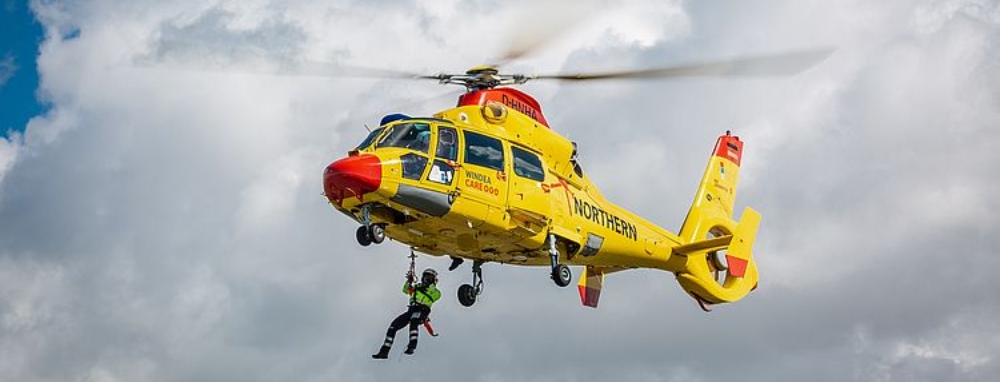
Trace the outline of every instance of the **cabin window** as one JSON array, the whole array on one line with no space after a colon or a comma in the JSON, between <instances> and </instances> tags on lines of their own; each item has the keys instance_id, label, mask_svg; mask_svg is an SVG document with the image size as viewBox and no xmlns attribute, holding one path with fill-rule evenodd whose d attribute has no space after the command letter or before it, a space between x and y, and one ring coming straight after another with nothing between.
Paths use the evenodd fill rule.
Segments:
<instances>
[{"instance_id":1,"label":"cabin window","mask_svg":"<svg viewBox=\"0 0 1000 382\"><path fill-rule=\"evenodd\" d=\"M376 139L385 128L380 127L370 132L368 136L357 146L356 150L360 151L365 149L372 145Z\"/></svg>"},{"instance_id":2,"label":"cabin window","mask_svg":"<svg viewBox=\"0 0 1000 382\"><path fill-rule=\"evenodd\" d=\"M378 143L376 148L395 147L404 148L426 153L428 152L431 133L430 125L423 123L403 123L391 127L388 133L386 133Z\"/></svg>"},{"instance_id":3,"label":"cabin window","mask_svg":"<svg viewBox=\"0 0 1000 382\"><path fill-rule=\"evenodd\" d=\"M433 166L428 174L427 179L430 181L447 185L451 185L454 175L454 169L447 163L439 159L434 161Z\"/></svg>"},{"instance_id":4,"label":"cabin window","mask_svg":"<svg viewBox=\"0 0 1000 382\"><path fill-rule=\"evenodd\" d=\"M579 254L586 257L596 255L600 250L603 244L604 238L598 235L588 233L588 237L583 249Z\"/></svg>"},{"instance_id":5,"label":"cabin window","mask_svg":"<svg viewBox=\"0 0 1000 382\"><path fill-rule=\"evenodd\" d=\"M454 128L446 127L438 127L438 139L436 149L436 157L451 160L457 160L458 144L458 137L457 132Z\"/></svg>"},{"instance_id":6,"label":"cabin window","mask_svg":"<svg viewBox=\"0 0 1000 382\"><path fill-rule=\"evenodd\" d=\"M465 132L465 161L466 163L503 171L504 165L504 158L502 145L500 140L476 133L470 132Z\"/></svg>"},{"instance_id":7,"label":"cabin window","mask_svg":"<svg viewBox=\"0 0 1000 382\"><path fill-rule=\"evenodd\" d=\"M578 161L578 147L576 142L572 142L573 150L571 156L570 161L573 166L573 169L577 176L582 178L584 176L582 168Z\"/></svg>"},{"instance_id":8,"label":"cabin window","mask_svg":"<svg viewBox=\"0 0 1000 382\"><path fill-rule=\"evenodd\" d=\"M425 168L428 161L426 157L414 154L407 154L400 157L402 168L402 176L406 179L419 180Z\"/></svg>"},{"instance_id":9,"label":"cabin window","mask_svg":"<svg viewBox=\"0 0 1000 382\"><path fill-rule=\"evenodd\" d=\"M458 137L456 129L449 127L439 126L437 133L437 142L435 150L436 157L426 180L447 185L451 185L454 177L454 169L449 162L457 160L458 148Z\"/></svg>"},{"instance_id":10,"label":"cabin window","mask_svg":"<svg viewBox=\"0 0 1000 382\"><path fill-rule=\"evenodd\" d=\"M538 181L544 181L545 176L542 164L538 156L516 146L512 146L513 161L513 167L515 174L521 177Z\"/></svg>"}]
</instances>

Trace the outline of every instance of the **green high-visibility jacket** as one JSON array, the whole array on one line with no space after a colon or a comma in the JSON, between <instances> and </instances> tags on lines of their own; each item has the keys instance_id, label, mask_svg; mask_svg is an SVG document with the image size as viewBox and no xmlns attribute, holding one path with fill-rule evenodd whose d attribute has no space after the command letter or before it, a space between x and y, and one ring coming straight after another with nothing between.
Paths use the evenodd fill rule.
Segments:
<instances>
[{"instance_id":1,"label":"green high-visibility jacket","mask_svg":"<svg viewBox=\"0 0 1000 382\"><path fill-rule=\"evenodd\" d=\"M404 294L414 297L414 300L418 303L430 307L440 298L441 294L440 290L434 285L424 286L420 284L412 284L408 282L403 285L402 290Z\"/></svg>"}]
</instances>

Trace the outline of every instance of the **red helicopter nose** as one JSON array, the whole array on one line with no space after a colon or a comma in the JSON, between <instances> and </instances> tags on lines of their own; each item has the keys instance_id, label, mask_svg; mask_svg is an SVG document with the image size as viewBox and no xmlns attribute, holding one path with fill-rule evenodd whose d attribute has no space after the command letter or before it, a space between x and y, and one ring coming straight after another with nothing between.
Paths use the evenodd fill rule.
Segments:
<instances>
[{"instance_id":1,"label":"red helicopter nose","mask_svg":"<svg viewBox=\"0 0 1000 382\"><path fill-rule=\"evenodd\" d=\"M330 201L339 204L347 197L356 197L360 200L363 194L378 190L381 183L381 163L377 156L368 154L351 156L334 162L327 167L324 174L324 188L326 195Z\"/></svg>"}]
</instances>

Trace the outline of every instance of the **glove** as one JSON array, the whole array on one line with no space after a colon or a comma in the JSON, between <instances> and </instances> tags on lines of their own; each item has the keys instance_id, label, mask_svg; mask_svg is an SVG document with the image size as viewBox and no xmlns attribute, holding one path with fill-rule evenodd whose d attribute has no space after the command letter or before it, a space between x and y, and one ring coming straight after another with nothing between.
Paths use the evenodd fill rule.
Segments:
<instances>
[{"instance_id":1,"label":"glove","mask_svg":"<svg viewBox=\"0 0 1000 382\"><path fill-rule=\"evenodd\" d=\"M415 280L415 276L414 272L410 271L406 273L406 279L407 283L413 283Z\"/></svg>"}]
</instances>

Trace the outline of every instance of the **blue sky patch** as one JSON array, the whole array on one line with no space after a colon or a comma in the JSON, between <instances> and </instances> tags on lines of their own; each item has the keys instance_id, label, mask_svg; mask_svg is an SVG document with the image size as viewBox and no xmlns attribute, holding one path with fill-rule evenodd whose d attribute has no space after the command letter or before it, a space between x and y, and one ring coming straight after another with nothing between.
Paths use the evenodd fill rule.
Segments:
<instances>
[{"instance_id":1,"label":"blue sky patch","mask_svg":"<svg viewBox=\"0 0 1000 382\"><path fill-rule=\"evenodd\" d=\"M39 102L36 93L39 83L36 61L40 45L43 40L43 29L32 13L26 1L4 0L0 8L0 136L7 136L12 132L23 132L29 119L45 112L45 106Z\"/></svg>"}]
</instances>

